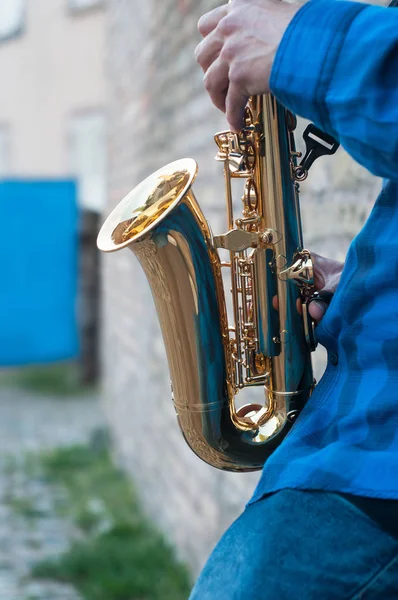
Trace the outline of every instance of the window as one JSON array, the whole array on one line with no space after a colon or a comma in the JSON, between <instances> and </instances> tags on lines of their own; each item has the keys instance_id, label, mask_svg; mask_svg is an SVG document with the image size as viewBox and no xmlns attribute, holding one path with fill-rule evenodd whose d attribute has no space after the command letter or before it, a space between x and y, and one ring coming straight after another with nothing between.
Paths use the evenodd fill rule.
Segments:
<instances>
[{"instance_id":1,"label":"window","mask_svg":"<svg viewBox=\"0 0 398 600\"><path fill-rule=\"evenodd\" d=\"M10 132L8 126L4 126L0 125L0 178L4 178L9 176L11 172L11 163L10 140Z\"/></svg>"},{"instance_id":2,"label":"window","mask_svg":"<svg viewBox=\"0 0 398 600\"><path fill-rule=\"evenodd\" d=\"M104 5L104 0L68 0L68 3L71 10L76 11L82 11L91 8Z\"/></svg>"},{"instance_id":3,"label":"window","mask_svg":"<svg viewBox=\"0 0 398 600\"><path fill-rule=\"evenodd\" d=\"M100 111L96 112L80 114L72 117L70 125L70 142L69 151L71 172L78 179L79 197L79 203L82 208L101 213L106 204L106 128L105 115Z\"/></svg>"},{"instance_id":4,"label":"window","mask_svg":"<svg viewBox=\"0 0 398 600\"><path fill-rule=\"evenodd\" d=\"M0 2L0 40L15 36L21 32L24 22L25 4L25 0L9 0Z\"/></svg>"}]
</instances>

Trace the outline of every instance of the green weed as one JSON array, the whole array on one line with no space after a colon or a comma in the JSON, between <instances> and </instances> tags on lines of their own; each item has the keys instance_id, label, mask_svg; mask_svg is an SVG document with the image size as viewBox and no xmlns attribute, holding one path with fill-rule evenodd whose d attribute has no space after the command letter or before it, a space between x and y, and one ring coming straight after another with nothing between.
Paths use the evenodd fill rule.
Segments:
<instances>
[{"instance_id":1,"label":"green weed","mask_svg":"<svg viewBox=\"0 0 398 600\"><path fill-rule=\"evenodd\" d=\"M0 385L10 387L16 387L44 395L50 395L54 397L71 396L94 391L94 387L84 386L81 381L81 376L78 363L73 362L62 362L47 365L29 366L3 371L0 375Z\"/></svg>"},{"instance_id":2,"label":"green weed","mask_svg":"<svg viewBox=\"0 0 398 600\"><path fill-rule=\"evenodd\" d=\"M126 476L114 466L105 444L95 443L90 446L77 446L57 450L42 457L42 467L48 482L64 486L67 491L68 501L63 507L83 533L83 539L73 544L65 554L55 560L45 560L36 566L32 573L35 577L52 579L74 585L86 600L186 600L189 594L190 584L187 569L176 562L172 551L163 538L144 517L130 483Z\"/></svg>"}]
</instances>

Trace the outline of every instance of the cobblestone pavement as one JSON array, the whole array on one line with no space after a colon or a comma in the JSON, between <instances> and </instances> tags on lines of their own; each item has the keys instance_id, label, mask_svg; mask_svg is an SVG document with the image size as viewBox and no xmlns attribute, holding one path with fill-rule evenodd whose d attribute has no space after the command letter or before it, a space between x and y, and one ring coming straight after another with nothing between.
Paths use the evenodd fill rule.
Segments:
<instances>
[{"instance_id":1,"label":"cobblestone pavement","mask_svg":"<svg viewBox=\"0 0 398 600\"><path fill-rule=\"evenodd\" d=\"M98 399L94 396L66 398L55 398L43 397L13 389L0 389L0 600L80 600L80 596L70 586L33 580L29 576L31 567L44 558L50 558L65 551L71 542L78 534L72 523L59 517L55 508L64 493L49 484L26 468L25 459L27 452L43 450L88 441L91 432L104 424Z\"/></svg>"}]
</instances>

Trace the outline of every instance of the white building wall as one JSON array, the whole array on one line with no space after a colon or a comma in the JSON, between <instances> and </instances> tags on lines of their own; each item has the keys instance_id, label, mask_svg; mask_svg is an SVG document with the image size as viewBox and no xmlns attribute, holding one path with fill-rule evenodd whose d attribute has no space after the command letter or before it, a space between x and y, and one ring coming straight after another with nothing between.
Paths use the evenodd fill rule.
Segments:
<instances>
[{"instance_id":1,"label":"white building wall","mask_svg":"<svg viewBox=\"0 0 398 600\"><path fill-rule=\"evenodd\" d=\"M7 0L7 6L17 2L18 14L23 16L22 20L8 11L0 10L0 79L2 86L0 105L0 125L8 126L9 146L12 150L9 174L21 176L65 176L70 174L70 163L68 139L70 125L73 114L79 111L103 110L106 102L106 12L101 2L97 8L82 10L72 10L71 0L24 0L25 7L21 5L21 0ZM3 16L3 31L1 23Z\"/></svg>"}]
</instances>

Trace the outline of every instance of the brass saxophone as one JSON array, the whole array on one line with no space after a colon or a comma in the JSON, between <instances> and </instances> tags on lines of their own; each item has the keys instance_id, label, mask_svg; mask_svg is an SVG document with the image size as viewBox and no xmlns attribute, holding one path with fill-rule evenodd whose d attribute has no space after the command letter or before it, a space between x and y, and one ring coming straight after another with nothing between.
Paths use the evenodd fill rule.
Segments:
<instances>
[{"instance_id":1,"label":"brass saxophone","mask_svg":"<svg viewBox=\"0 0 398 600\"><path fill-rule=\"evenodd\" d=\"M193 452L212 466L228 471L249 471L259 469L287 434L314 388L311 354L315 347L314 328L308 314L308 301L314 292L313 269L310 254L303 246L297 182L305 178L309 166L317 155L335 152L333 140L316 148L317 131L307 134L307 154L298 166L293 135L296 119L270 95L251 97L246 108L244 127L240 133L222 132L215 135L218 151L217 159L223 163L226 187L228 224L227 233L213 236L191 188L197 172L196 162L189 158L173 162L153 173L125 197L106 220L98 236L98 248L107 253L129 247L137 257L149 281L163 335L171 378L172 396L182 434ZM235 395L245 387L261 387L262 393L260 401L236 408ZM236 219L233 213L232 180L244 179L243 213ZM223 272L230 273L233 320L229 325L223 283ZM221 249L227 250L228 260L220 260Z\"/></svg>"}]
</instances>

